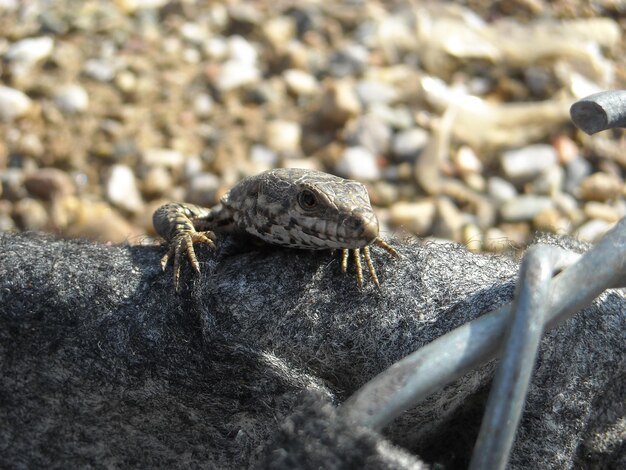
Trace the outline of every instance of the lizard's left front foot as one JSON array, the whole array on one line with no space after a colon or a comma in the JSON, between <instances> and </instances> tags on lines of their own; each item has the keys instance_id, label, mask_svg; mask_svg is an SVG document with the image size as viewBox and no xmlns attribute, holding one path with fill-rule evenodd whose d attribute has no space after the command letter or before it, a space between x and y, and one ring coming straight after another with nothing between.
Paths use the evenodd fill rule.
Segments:
<instances>
[{"instance_id":1,"label":"lizard's left front foot","mask_svg":"<svg viewBox=\"0 0 626 470\"><path fill-rule=\"evenodd\" d=\"M174 279L174 287L178 292L181 267L181 260L186 254L192 266L197 273L200 273L200 267L193 247L194 243L200 243L208 245L211 248L215 248L213 232L197 232L194 230L187 230L177 233L168 243L169 248L167 253L162 257L160 262L162 270L164 271L170 259L173 259Z\"/></svg>"},{"instance_id":2,"label":"lizard's left front foot","mask_svg":"<svg viewBox=\"0 0 626 470\"><path fill-rule=\"evenodd\" d=\"M357 280L359 287L361 288L363 284L363 273L360 255L362 251L370 274L375 284L380 288L380 285L374 266L371 259L369 245L362 248L352 249L342 249L342 260L341 267L344 274L347 270L348 260L351 251L355 263ZM399 258L399 254L395 249L379 238L376 238L373 243L374 244L382 248L395 258Z\"/></svg>"}]
</instances>

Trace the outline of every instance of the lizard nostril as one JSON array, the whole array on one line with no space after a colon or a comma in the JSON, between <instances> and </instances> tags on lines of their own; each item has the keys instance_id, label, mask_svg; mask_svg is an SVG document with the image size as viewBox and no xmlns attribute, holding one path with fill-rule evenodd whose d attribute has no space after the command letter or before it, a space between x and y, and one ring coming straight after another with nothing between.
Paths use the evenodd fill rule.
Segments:
<instances>
[{"instance_id":1,"label":"lizard nostril","mask_svg":"<svg viewBox=\"0 0 626 470\"><path fill-rule=\"evenodd\" d=\"M376 220L368 221L364 224L362 235L363 233L363 237L369 241L372 241L378 237L379 232L379 228L378 224Z\"/></svg>"},{"instance_id":2,"label":"lizard nostril","mask_svg":"<svg viewBox=\"0 0 626 470\"><path fill-rule=\"evenodd\" d=\"M374 219L370 220L360 217L354 216L345 220L344 225L346 229L350 232L352 238L358 238L369 241L374 240L378 235L378 222Z\"/></svg>"}]
</instances>

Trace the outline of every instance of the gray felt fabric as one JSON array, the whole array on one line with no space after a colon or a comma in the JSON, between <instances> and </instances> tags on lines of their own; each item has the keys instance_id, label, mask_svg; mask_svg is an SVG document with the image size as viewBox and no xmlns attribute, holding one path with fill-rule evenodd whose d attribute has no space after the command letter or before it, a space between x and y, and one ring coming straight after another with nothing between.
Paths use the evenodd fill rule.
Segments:
<instances>
[{"instance_id":1,"label":"gray felt fabric","mask_svg":"<svg viewBox=\"0 0 626 470\"><path fill-rule=\"evenodd\" d=\"M511 300L518 264L509 258L470 253L457 245L393 243L403 256L396 262L375 247L373 257L383 287L379 290L369 281L360 292L353 275L341 275L338 254L240 246L223 242L217 254L199 247L202 275L196 277L187 266L183 271L184 286L179 296L172 291L171 267L165 275L159 269L160 248L97 245L85 242L58 241L45 236L0 234L0 467L5 468L391 468L425 468L424 464L463 469L469 461L496 361L470 373L392 423L382 434L345 423L337 407L370 378L412 351L473 318ZM512 468L625 468L624 430L626 300L623 291L611 290L544 339L511 461ZM543 241L581 251L586 248L572 240L545 237Z\"/></svg>"}]
</instances>

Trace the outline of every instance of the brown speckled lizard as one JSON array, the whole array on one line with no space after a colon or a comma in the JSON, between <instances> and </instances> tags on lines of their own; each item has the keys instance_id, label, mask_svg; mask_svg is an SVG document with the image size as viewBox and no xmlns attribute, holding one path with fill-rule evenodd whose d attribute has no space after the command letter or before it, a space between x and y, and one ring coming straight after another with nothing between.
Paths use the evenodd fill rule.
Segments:
<instances>
[{"instance_id":1,"label":"brown speckled lizard","mask_svg":"<svg viewBox=\"0 0 626 470\"><path fill-rule=\"evenodd\" d=\"M178 290L181 262L186 253L195 271L201 271L192 244L201 243L214 247L215 232L237 232L249 234L267 243L310 250L342 249L342 271L346 272L350 252L354 260L359 288L364 283L360 256L362 252L374 283L380 285L371 259L369 246L375 244L397 258L399 253L379 237L378 221L372 209L367 191L363 184L318 171L286 168L270 170L242 180L223 196L219 204L211 209L183 203L171 203L160 207L153 215L153 222L156 232L166 240L168 251L161 260L161 266L164 271L169 260L173 259L174 269L174 285Z\"/></svg>"}]
</instances>

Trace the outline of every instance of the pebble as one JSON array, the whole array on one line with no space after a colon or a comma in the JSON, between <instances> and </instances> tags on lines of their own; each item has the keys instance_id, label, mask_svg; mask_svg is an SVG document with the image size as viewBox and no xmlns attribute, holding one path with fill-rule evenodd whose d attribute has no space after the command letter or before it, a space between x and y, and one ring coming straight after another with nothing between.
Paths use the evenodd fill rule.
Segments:
<instances>
[{"instance_id":1,"label":"pebble","mask_svg":"<svg viewBox=\"0 0 626 470\"><path fill-rule=\"evenodd\" d=\"M496 227L491 227L485 231L484 240L484 250L495 253L500 253L510 249L510 242L505 232L500 229Z\"/></svg>"},{"instance_id":2,"label":"pebble","mask_svg":"<svg viewBox=\"0 0 626 470\"><path fill-rule=\"evenodd\" d=\"M478 226L474 224L468 224L463 228L462 242L468 250L475 253L480 252L483 248L484 241L482 232Z\"/></svg>"},{"instance_id":3,"label":"pebble","mask_svg":"<svg viewBox=\"0 0 626 470\"><path fill-rule=\"evenodd\" d=\"M416 161L419 155L430 139L430 134L422 128L411 128L398 133L393 137L392 146L392 152L396 159L403 161L407 161L412 162Z\"/></svg>"},{"instance_id":4,"label":"pebble","mask_svg":"<svg viewBox=\"0 0 626 470\"><path fill-rule=\"evenodd\" d=\"M155 10L160 8L164 6L168 3L168 0L116 0L115 5L129 15L144 10Z\"/></svg>"},{"instance_id":5,"label":"pebble","mask_svg":"<svg viewBox=\"0 0 626 470\"><path fill-rule=\"evenodd\" d=\"M0 120L5 121L12 121L25 115L32 109L32 101L27 95L20 91L12 88L0 85Z\"/></svg>"},{"instance_id":6,"label":"pebble","mask_svg":"<svg viewBox=\"0 0 626 470\"><path fill-rule=\"evenodd\" d=\"M122 164L117 164L112 166L110 174L106 182L106 197L112 204L126 211L133 213L137 213L141 211L144 206L137 184L134 172L130 167Z\"/></svg>"},{"instance_id":7,"label":"pebble","mask_svg":"<svg viewBox=\"0 0 626 470\"><path fill-rule=\"evenodd\" d=\"M212 113L214 108L214 101L210 94L203 93L198 95L194 98L193 105L194 111L196 115L200 118L205 118L210 117Z\"/></svg>"},{"instance_id":8,"label":"pebble","mask_svg":"<svg viewBox=\"0 0 626 470\"><path fill-rule=\"evenodd\" d=\"M206 28L205 30L200 24L191 22L185 22L180 28L180 33L182 38L188 42L195 45L201 45L205 40L207 36Z\"/></svg>"},{"instance_id":9,"label":"pebble","mask_svg":"<svg viewBox=\"0 0 626 470\"><path fill-rule=\"evenodd\" d=\"M617 222L622 216L619 210L611 206L604 203L594 201L590 201L585 204L583 210L585 215L590 219L596 219L603 220L609 222Z\"/></svg>"},{"instance_id":10,"label":"pebble","mask_svg":"<svg viewBox=\"0 0 626 470\"><path fill-rule=\"evenodd\" d=\"M35 199L31 198L24 198L14 204L13 209L13 218L15 219L22 230L37 231L44 230L48 224L48 214L43 204Z\"/></svg>"},{"instance_id":11,"label":"pebble","mask_svg":"<svg viewBox=\"0 0 626 470\"><path fill-rule=\"evenodd\" d=\"M550 232L558 234L563 234L568 233L571 225L570 221L563 217L561 213L555 208L547 208L536 214L533 218L533 227L537 230Z\"/></svg>"},{"instance_id":12,"label":"pebble","mask_svg":"<svg viewBox=\"0 0 626 470\"><path fill-rule=\"evenodd\" d=\"M298 153L300 150L300 143L302 135L302 131L300 125L296 122L281 120L273 120L268 123L266 131L266 142L269 148L277 152L294 153Z\"/></svg>"},{"instance_id":13,"label":"pebble","mask_svg":"<svg viewBox=\"0 0 626 470\"><path fill-rule=\"evenodd\" d=\"M483 171L483 166L481 162L474 151L468 146L462 145L453 155L453 162L458 173L462 175L475 174L479 173Z\"/></svg>"},{"instance_id":14,"label":"pebble","mask_svg":"<svg viewBox=\"0 0 626 470\"><path fill-rule=\"evenodd\" d=\"M341 48L332 54L328 65L330 74L335 77L355 76L361 74L367 66L369 55L367 48L359 44L353 43Z\"/></svg>"},{"instance_id":15,"label":"pebble","mask_svg":"<svg viewBox=\"0 0 626 470\"><path fill-rule=\"evenodd\" d=\"M606 232L612 228L616 224L603 220L594 219L585 223L578 228L575 234L577 238L583 241L590 243L596 242L603 237Z\"/></svg>"},{"instance_id":16,"label":"pebble","mask_svg":"<svg viewBox=\"0 0 626 470\"><path fill-rule=\"evenodd\" d=\"M160 166L156 166L149 169L142 179L142 193L151 198L161 196L167 193L173 187L173 182L171 174L165 167Z\"/></svg>"},{"instance_id":17,"label":"pebble","mask_svg":"<svg viewBox=\"0 0 626 470\"><path fill-rule=\"evenodd\" d=\"M83 71L87 77L100 82L108 82L112 80L115 76L115 68L109 61L101 59L87 59L83 65Z\"/></svg>"},{"instance_id":18,"label":"pebble","mask_svg":"<svg viewBox=\"0 0 626 470\"><path fill-rule=\"evenodd\" d=\"M549 197L541 196L526 194L528 195L522 195L506 201L504 203L500 208L500 215L505 222L517 222L531 220L540 212L553 207L553 203Z\"/></svg>"},{"instance_id":19,"label":"pebble","mask_svg":"<svg viewBox=\"0 0 626 470\"><path fill-rule=\"evenodd\" d=\"M89 97L87 91L82 86L75 84L70 84L62 87L58 90L55 96L55 101L58 107L66 114L77 114L85 112L89 105Z\"/></svg>"},{"instance_id":20,"label":"pebble","mask_svg":"<svg viewBox=\"0 0 626 470\"><path fill-rule=\"evenodd\" d=\"M397 202L391 206L389 213L389 222L392 226L403 228L418 236L425 236L429 234L433 223L436 210L433 200L423 200L418 202Z\"/></svg>"},{"instance_id":21,"label":"pebble","mask_svg":"<svg viewBox=\"0 0 626 470\"><path fill-rule=\"evenodd\" d=\"M23 69L19 72L25 72L34 65L42 61L51 55L54 48L54 42L52 38L45 36L23 39L13 43L5 53L4 58L10 62L14 66L18 66Z\"/></svg>"},{"instance_id":22,"label":"pebble","mask_svg":"<svg viewBox=\"0 0 626 470\"><path fill-rule=\"evenodd\" d=\"M468 173L462 176L463 181L467 184L467 186L475 191L480 193L484 193L486 189L487 184L484 176L480 173Z\"/></svg>"},{"instance_id":23,"label":"pebble","mask_svg":"<svg viewBox=\"0 0 626 470\"><path fill-rule=\"evenodd\" d=\"M205 172L201 172L191 177L189 183L185 200L204 207L210 207L216 204L218 199L217 195L221 185L222 184L219 178L214 174Z\"/></svg>"},{"instance_id":24,"label":"pebble","mask_svg":"<svg viewBox=\"0 0 626 470\"><path fill-rule=\"evenodd\" d=\"M502 168L506 178L516 181L520 181L529 180L536 177L547 168L557 164L557 154L555 149L551 145L545 144L536 144L502 153L500 160Z\"/></svg>"},{"instance_id":25,"label":"pebble","mask_svg":"<svg viewBox=\"0 0 626 470\"><path fill-rule=\"evenodd\" d=\"M0 232L12 232L17 230L17 226L13 220L10 216L6 214L0 213Z\"/></svg>"},{"instance_id":26,"label":"pebble","mask_svg":"<svg viewBox=\"0 0 626 470\"><path fill-rule=\"evenodd\" d=\"M394 87L382 82L371 80L362 80L357 83L355 88L357 95L363 104L367 106L377 103L389 104L396 101L399 97L399 94Z\"/></svg>"},{"instance_id":27,"label":"pebble","mask_svg":"<svg viewBox=\"0 0 626 470\"><path fill-rule=\"evenodd\" d=\"M591 174L592 168L591 164L581 156L574 158L565 165L565 179L563 185L565 191L571 194L576 194L581 183L585 178Z\"/></svg>"},{"instance_id":28,"label":"pebble","mask_svg":"<svg viewBox=\"0 0 626 470\"><path fill-rule=\"evenodd\" d=\"M247 64L252 66L256 64L258 56L257 52L253 45L243 37L238 35L235 35L228 38L227 43L228 56L233 61L243 64Z\"/></svg>"},{"instance_id":29,"label":"pebble","mask_svg":"<svg viewBox=\"0 0 626 470\"><path fill-rule=\"evenodd\" d=\"M394 129L401 130L406 130L412 128L414 124L413 114L409 108L405 106L400 106L392 107L382 103L379 103L369 106L368 113L380 119Z\"/></svg>"},{"instance_id":30,"label":"pebble","mask_svg":"<svg viewBox=\"0 0 626 470\"><path fill-rule=\"evenodd\" d=\"M25 176L24 183L26 190L34 197L45 200L52 200L58 197L71 195L76 192L76 187L70 176L65 172L55 168L41 168Z\"/></svg>"},{"instance_id":31,"label":"pebble","mask_svg":"<svg viewBox=\"0 0 626 470\"><path fill-rule=\"evenodd\" d=\"M563 186L565 176L565 172L561 166L556 166L556 165L547 168L538 175L527 187L527 192L537 194L548 195L552 195L560 192Z\"/></svg>"},{"instance_id":32,"label":"pebble","mask_svg":"<svg viewBox=\"0 0 626 470\"><path fill-rule=\"evenodd\" d=\"M436 203L437 215L433 230L433 235L442 238L459 242L462 240L462 229L465 223L463 215L456 205L448 197L439 197Z\"/></svg>"},{"instance_id":33,"label":"pebble","mask_svg":"<svg viewBox=\"0 0 626 470\"><path fill-rule=\"evenodd\" d=\"M510 248L520 248L525 246L530 236L530 225L525 222L519 222L515 223L502 223L498 226L504 233Z\"/></svg>"},{"instance_id":34,"label":"pebble","mask_svg":"<svg viewBox=\"0 0 626 470\"><path fill-rule=\"evenodd\" d=\"M308 96L317 93L319 89L319 84L314 76L301 70L295 69L289 69L283 72L283 77L289 91L295 95Z\"/></svg>"},{"instance_id":35,"label":"pebble","mask_svg":"<svg viewBox=\"0 0 626 470\"><path fill-rule=\"evenodd\" d=\"M250 149L250 161L255 165L259 167L260 171L273 168L277 166L278 162L278 155L271 149L262 145L252 145Z\"/></svg>"},{"instance_id":36,"label":"pebble","mask_svg":"<svg viewBox=\"0 0 626 470\"><path fill-rule=\"evenodd\" d=\"M121 71L115 75L114 82L117 88L124 93L131 93L135 92L137 87L138 81L136 75L130 71L125 70Z\"/></svg>"},{"instance_id":37,"label":"pebble","mask_svg":"<svg viewBox=\"0 0 626 470\"><path fill-rule=\"evenodd\" d=\"M27 197L27 193L24 183L24 173L21 168L7 168L0 171L0 180L2 183L2 198L11 201L17 201L20 199Z\"/></svg>"},{"instance_id":38,"label":"pebble","mask_svg":"<svg viewBox=\"0 0 626 470\"><path fill-rule=\"evenodd\" d=\"M487 184L487 192L489 196L497 202L502 203L508 200L515 198L518 194L515 186L508 181L502 178L496 176L488 177Z\"/></svg>"},{"instance_id":39,"label":"pebble","mask_svg":"<svg viewBox=\"0 0 626 470\"><path fill-rule=\"evenodd\" d=\"M361 111L361 105L352 85L347 81L334 81L327 86L322 97L320 111L321 117L333 123L341 126L353 117L358 115Z\"/></svg>"},{"instance_id":40,"label":"pebble","mask_svg":"<svg viewBox=\"0 0 626 470\"><path fill-rule=\"evenodd\" d=\"M598 172L589 176L582 181L580 185L580 194L583 199L589 201L605 201L616 198L622 193L624 185L622 179L612 174Z\"/></svg>"},{"instance_id":41,"label":"pebble","mask_svg":"<svg viewBox=\"0 0 626 470\"><path fill-rule=\"evenodd\" d=\"M208 58L216 61L220 61L224 60L227 56L228 52L228 45L224 37L216 36L217 37L212 37L205 41L203 45L203 51L208 57Z\"/></svg>"},{"instance_id":42,"label":"pebble","mask_svg":"<svg viewBox=\"0 0 626 470\"><path fill-rule=\"evenodd\" d=\"M104 202L81 199L74 197L67 197L62 199L62 206L60 210L64 212L68 223L63 227L62 235L72 238L84 238L105 243L127 243L140 233L138 229L134 227L117 212Z\"/></svg>"},{"instance_id":43,"label":"pebble","mask_svg":"<svg viewBox=\"0 0 626 470\"><path fill-rule=\"evenodd\" d=\"M386 153L390 145L392 132L388 125L378 118L370 114L367 114L358 118L349 125L345 131L345 139L348 144L352 146L360 146L366 148L374 154L378 155Z\"/></svg>"},{"instance_id":44,"label":"pebble","mask_svg":"<svg viewBox=\"0 0 626 470\"><path fill-rule=\"evenodd\" d=\"M37 160L41 159L44 155L47 150L38 135L34 133L26 133L21 136L16 146L17 148L17 152L25 156L33 157Z\"/></svg>"},{"instance_id":45,"label":"pebble","mask_svg":"<svg viewBox=\"0 0 626 470\"><path fill-rule=\"evenodd\" d=\"M335 171L339 174L351 179L360 180L375 180L380 178L381 172L376 161L376 156L367 149L363 147L347 147L339 160L336 164Z\"/></svg>"},{"instance_id":46,"label":"pebble","mask_svg":"<svg viewBox=\"0 0 626 470\"><path fill-rule=\"evenodd\" d=\"M280 49L290 42L294 36L296 31L296 25L294 19L286 16L280 16L268 19L263 25L262 30L265 37L271 44L275 48Z\"/></svg>"},{"instance_id":47,"label":"pebble","mask_svg":"<svg viewBox=\"0 0 626 470\"><path fill-rule=\"evenodd\" d=\"M581 157L580 150L577 144L569 137L565 135L558 135L553 141L553 145L557 153L559 162L562 164L567 164L573 160Z\"/></svg>"},{"instance_id":48,"label":"pebble","mask_svg":"<svg viewBox=\"0 0 626 470\"><path fill-rule=\"evenodd\" d=\"M142 159L142 163L147 166L161 166L166 168L175 169L180 168L185 162L185 156L180 152L175 150L164 148L149 148L144 150L141 157Z\"/></svg>"},{"instance_id":49,"label":"pebble","mask_svg":"<svg viewBox=\"0 0 626 470\"><path fill-rule=\"evenodd\" d=\"M260 80L261 76L260 72L256 65L245 62L231 60L226 62L221 66L215 85L218 90L222 92L226 92L254 84Z\"/></svg>"}]
</instances>

